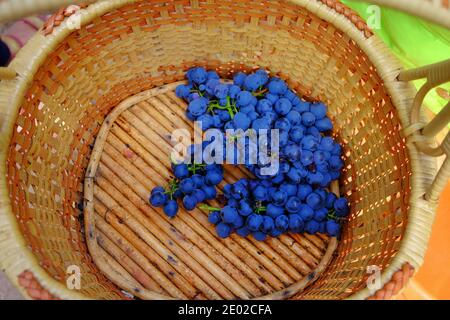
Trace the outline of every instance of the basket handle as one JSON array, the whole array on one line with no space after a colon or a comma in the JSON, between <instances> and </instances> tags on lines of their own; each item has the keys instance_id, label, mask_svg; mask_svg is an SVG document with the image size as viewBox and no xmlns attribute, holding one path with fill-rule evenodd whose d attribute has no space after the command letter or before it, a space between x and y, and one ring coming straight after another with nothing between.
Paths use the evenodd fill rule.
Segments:
<instances>
[{"instance_id":1,"label":"basket handle","mask_svg":"<svg viewBox=\"0 0 450 320\"><path fill-rule=\"evenodd\" d=\"M411 110L410 120L411 125L404 129L404 136L410 137L410 141L414 143L419 151L431 156L438 157L444 155L446 156L444 162L430 188L425 195L425 199L432 201L437 201L446 184L450 177L450 133L448 133L441 145L433 146L431 142L441 130L447 127L450 122L450 100L440 113L439 113L428 123L421 122L420 117L420 111L425 97L429 91L438 86L450 81L450 59L445 61L427 66L404 71L399 74L398 80L403 81L410 81L420 79L426 79L425 83L419 90L413 102Z\"/></svg>"}]
</instances>

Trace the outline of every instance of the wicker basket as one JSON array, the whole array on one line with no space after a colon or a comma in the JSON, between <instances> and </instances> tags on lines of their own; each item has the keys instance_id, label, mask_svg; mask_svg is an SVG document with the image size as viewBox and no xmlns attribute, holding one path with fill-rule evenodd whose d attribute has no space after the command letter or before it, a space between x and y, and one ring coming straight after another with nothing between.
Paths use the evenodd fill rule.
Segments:
<instances>
[{"instance_id":1,"label":"wicker basket","mask_svg":"<svg viewBox=\"0 0 450 320\"><path fill-rule=\"evenodd\" d=\"M1 163L0 238L1 266L26 297L37 299L117 299L129 297L123 290L139 298L234 299L268 298L315 299L386 299L399 292L422 262L428 242L438 198L450 174L450 161L446 159L440 171L436 170L436 156L450 153L450 136L438 147L433 136L449 122L449 106L426 126L419 114L424 95L434 87L450 79L450 61L406 72L357 15L337 1L327 0L258 1L254 0L107 0L85 6L61 9L18 55L8 69L0 69L0 121ZM237 237L219 241L207 221L205 212L182 213L172 222L146 203L149 189L168 178L167 158L172 128L190 127L183 114L184 103L175 97L173 89L188 68L196 64L215 69L225 78L237 71L262 67L283 78L304 98L327 102L335 127L335 136L344 146L346 165L338 191L351 199L351 216L339 241L320 235L288 235L262 243ZM442 1L444 14L431 15L428 7L415 6L423 17L448 25L448 1ZM380 287L368 286L373 265L381 270ZM248 174L239 168L227 168L227 180L232 181ZM429 81L417 94L409 81L426 77ZM8 17L17 17L22 13L13 10ZM56 1L42 1L44 9ZM4 13L11 3L0 3ZM81 29L74 29L74 22L80 22ZM81 286L76 286L79 271Z\"/></svg>"}]
</instances>

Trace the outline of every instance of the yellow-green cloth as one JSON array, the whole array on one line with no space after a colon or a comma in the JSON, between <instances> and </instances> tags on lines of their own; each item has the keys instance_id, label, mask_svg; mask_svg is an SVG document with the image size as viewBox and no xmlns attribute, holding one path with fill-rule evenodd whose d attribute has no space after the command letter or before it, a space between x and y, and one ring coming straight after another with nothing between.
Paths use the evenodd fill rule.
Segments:
<instances>
[{"instance_id":1,"label":"yellow-green cloth","mask_svg":"<svg viewBox=\"0 0 450 320\"><path fill-rule=\"evenodd\" d=\"M422 66L446 60L450 58L450 30L427 21L393 9L382 7L380 9L380 29L374 29L375 33L391 48L393 52L407 68ZM356 11L366 20L374 13L369 7L373 4L352 0L343 0L341 1ZM447 101L438 95L436 91L432 90L426 97L425 104L428 107L435 113L440 111ZM450 91L450 84L446 84L440 87ZM419 88L423 83L423 81L416 81L415 84Z\"/></svg>"}]
</instances>

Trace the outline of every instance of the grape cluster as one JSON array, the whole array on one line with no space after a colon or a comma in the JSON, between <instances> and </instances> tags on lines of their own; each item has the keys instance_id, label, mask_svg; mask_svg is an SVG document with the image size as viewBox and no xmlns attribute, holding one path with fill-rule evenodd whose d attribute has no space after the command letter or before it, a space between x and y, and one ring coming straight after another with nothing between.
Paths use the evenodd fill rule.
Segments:
<instances>
[{"instance_id":1,"label":"grape cluster","mask_svg":"<svg viewBox=\"0 0 450 320\"><path fill-rule=\"evenodd\" d=\"M349 214L349 206L346 198L338 198L332 193L327 191L332 181L339 179L344 164L342 160L342 148L330 135L333 125L327 114L327 107L322 103L311 103L302 99L288 87L287 83L278 77L272 77L263 69L248 75L240 72L234 75L233 82L223 82L215 71L209 71L197 66L187 72L188 83L176 87L176 95L189 103L186 112L187 119L201 122L203 131L214 128L224 132L229 129L279 130L279 151L268 150L270 156L276 156L279 161L279 169L274 175L265 175L262 170L268 166L259 161L255 164L249 161L249 157L245 158L245 167L256 177L252 179L243 179L233 184L225 185L224 192L226 202L224 208L214 208L205 204L201 207L210 211L209 221L216 226L217 234L224 239L234 232L243 237L252 234L255 239L263 241L268 236L276 237L286 232L303 233L326 233L333 237L340 234L340 221ZM164 206L165 213L171 217L175 216L178 210L176 199L181 199L186 210L192 210L201 202L214 199L217 195L215 186L223 180L223 168L219 165L196 164L192 165L179 164L172 166L175 178L166 189L158 187L153 190L150 201L153 206ZM235 159L241 151L249 151L253 142L246 138L244 150L236 150ZM196 145L192 145L190 153L191 158ZM212 141L204 141L202 146L206 146ZM268 136L268 146L272 145ZM209 191L206 196L205 187Z\"/></svg>"},{"instance_id":2,"label":"grape cluster","mask_svg":"<svg viewBox=\"0 0 450 320\"><path fill-rule=\"evenodd\" d=\"M208 200L214 200L217 196L217 191L216 186L222 182L223 178L223 170L222 166L213 164L212 165L200 164L188 164L180 163L178 164L172 164L172 170L174 175L174 179L170 181L167 188L160 186L155 187L152 191L150 197L150 204L155 207L163 207L164 212L168 217L172 218L176 216L179 210L179 206L177 200L181 200L183 207L188 211L194 210L198 204Z\"/></svg>"},{"instance_id":3,"label":"grape cluster","mask_svg":"<svg viewBox=\"0 0 450 320\"><path fill-rule=\"evenodd\" d=\"M227 200L226 206L221 209L212 208L208 220L216 226L217 235L226 239L233 231L244 238L251 234L257 240L264 241L267 236L276 237L286 232L315 234L319 232L333 236L338 236L340 232L340 225L338 220L347 216L349 212L348 200L344 198L337 198L335 194L319 187L314 189L308 184L294 184L286 181L279 184L273 183L269 180L241 179L235 183L226 185L224 189L224 194Z\"/></svg>"}]
</instances>

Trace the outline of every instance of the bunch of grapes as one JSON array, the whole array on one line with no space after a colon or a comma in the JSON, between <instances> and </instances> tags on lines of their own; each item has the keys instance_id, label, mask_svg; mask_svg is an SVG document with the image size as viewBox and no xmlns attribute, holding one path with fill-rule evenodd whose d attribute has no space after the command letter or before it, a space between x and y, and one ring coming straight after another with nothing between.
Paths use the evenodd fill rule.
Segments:
<instances>
[{"instance_id":1,"label":"bunch of grapes","mask_svg":"<svg viewBox=\"0 0 450 320\"><path fill-rule=\"evenodd\" d=\"M176 216L179 210L179 206L177 200L181 200L183 207L188 211L194 210L198 204L208 200L214 200L217 196L217 191L216 186L222 182L223 178L223 170L222 166L214 164L209 165L203 164L187 164L181 163L179 164L172 164L172 170L174 175L174 179L170 181L167 188L160 186L155 187L151 193L150 200L150 204L155 207L163 207L164 212L168 217L172 218Z\"/></svg>"},{"instance_id":2,"label":"bunch of grapes","mask_svg":"<svg viewBox=\"0 0 450 320\"><path fill-rule=\"evenodd\" d=\"M216 225L217 234L224 239L234 232L245 238L251 234L256 240L264 241L267 236L277 237L286 232L314 234L318 232L332 236L338 236L340 232L340 225L338 220L347 216L349 212L348 201L344 198L337 198L335 194L319 187L314 189L308 184L301 184L297 185L286 181L279 184L266 180L241 179L235 183L226 185L224 189L224 193L227 200L226 206L221 209L217 208L210 208L209 221Z\"/></svg>"},{"instance_id":3,"label":"bunch of grapes","mask_svg":"<svg viewBox=\"0 0 450 320\"><path fill-rule=\"evenodd\" d=\"M332 237L340 234L340 221L349 214L348 201L344 198L338 198L328 190L332 181L339 179L344 164L342 160L342 148L331 136L333 125L327 114L327 107L322 103L311 103L303 100L280 78L271 76L264 70L259 70L251 74L239 73L235 75L232 83L221 81L217 73L199 67L190 69L187 73L188 84L177 86L176 95L188 102L186 117L193 121L201 121L203 131L214 128L224 132L229 129L256 130L254 131L277 129L279 134L279 151L268 150L270 156L279 159L279 170L271 175L263 174L265 169L270 164L252 163L246 156L244 164L256 179L243 179L233 184L225 186L226 205L222 208L213 208L203 204L202 208L210 210L209 221L215 225L219 236L225 238L234 232L244 237L252 234L255 239L263 241L268 236L276 237L286 232L328 233ZM195 208L199 203L215 198L217 191L212 192L212 188L223 180L223 167L215 164L210 170L222 178L212 182L206 178L210 166L202 164L188 165L179 164L173 167L176 179L170 183L167 191L159 187L152 191L151 204L157 206L164 206L164 211L170 216L174 216L178 210L175 199L182 198L184 207L188 210ZM183 180L192 181L192 170L197 171L196 175L204 176L202 182L198 179L197 183L188 183L189 188L182 187ZM247 156L252 142L247 138L243 150L236 150L235 159L240 152ZM203 196L203 186L210 188L209 197ZM227 136L228 141L237 137ZM272 142L268 136L268 146ZM205 146L212 141L204 141Z\"/></svg>"}]
</instances>

